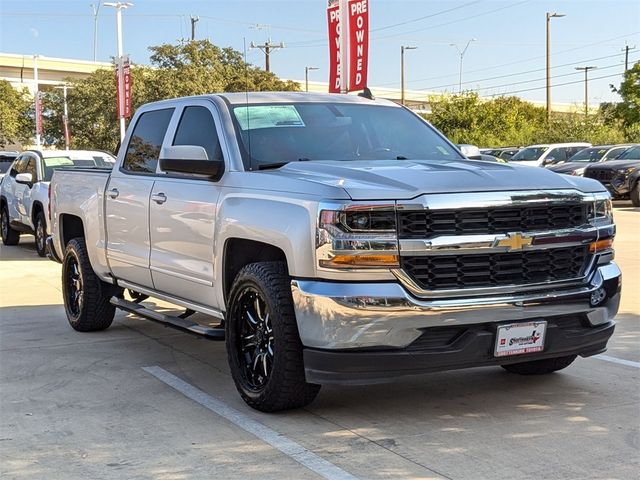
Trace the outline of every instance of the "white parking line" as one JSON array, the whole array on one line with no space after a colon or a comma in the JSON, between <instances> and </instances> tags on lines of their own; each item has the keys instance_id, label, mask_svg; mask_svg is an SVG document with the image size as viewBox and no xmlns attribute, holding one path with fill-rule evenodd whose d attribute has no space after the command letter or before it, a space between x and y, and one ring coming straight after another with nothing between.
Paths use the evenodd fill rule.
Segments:
<instances>
[{"instance_id":1,"label":"white parking line","mask_svg":"<svg viewBox=\"0 0 640 480\"><path fill-rule=\"evenodd\" d=\"M315 473L329 480L357 480L357 478L328 461L308 450L301 445L231 407L222 401L211 396L158 366L151 366L142 368L147 372L192 400L229 421L237 426L261 439Z\"/></svg>"},{"instance_id":2,"label":"white parking line","mask_svg":"<svg viewBox=\"0 0 640 480\"><path fill-rule=\"evenodd\" d=\"M613 357L606 355L600 354L594 356L594 358L622 365L638 368L640 368L640 362L637 362Z\"/></svg>"}]
</instances>

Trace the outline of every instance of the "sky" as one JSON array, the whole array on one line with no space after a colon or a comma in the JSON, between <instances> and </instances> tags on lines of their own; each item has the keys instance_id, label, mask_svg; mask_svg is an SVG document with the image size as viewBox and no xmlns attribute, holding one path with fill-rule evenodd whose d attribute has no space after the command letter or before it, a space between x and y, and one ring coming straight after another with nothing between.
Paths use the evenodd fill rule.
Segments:
<instances>
[{"instance_id":1,"label":"sky","mask_svg":"<svg viewBox=\"0 0 640 480\"><path fill-rule=\"evenodd\" d=\"M453 43L461 49L473 38L463 60L463 89L477 90L483 96L513 93L528 100L545 101L545 12L558 12L567 16L552 19L552 98L554 102L582 105L584 101L584 72L574 70L578 66L598 66L589 75L589 104L620 100L611 90L609 84L619 85L624 68L624 44L639 47L630 51L630 64L640 59L640 0L370 0L370 49L369 86L400 87L400 46L416 46L405 56L407 89L430 91L458 91L460 57ZM282 78L302 80L305 66L319 67L310 73L310 80L327 81L328 67L326 0L171 0L130 0L135 5L123 13L124 49L134 63L149 64L148 46L176 42L190 36L190 15L201 18L196 25L196 39L208 38L217 45L243 50L244 44L265 42L269 36L274 43L284 42L285 47L271 55L271 70ZM92 60L94 27L92 0L0 0L0 52ZM101 6L98 13L98 61L110 61L116 50L115 17L114 8ZM258 49L247 49L247 61L262 66L265 58Z\"/></svg>"}]
</instances>

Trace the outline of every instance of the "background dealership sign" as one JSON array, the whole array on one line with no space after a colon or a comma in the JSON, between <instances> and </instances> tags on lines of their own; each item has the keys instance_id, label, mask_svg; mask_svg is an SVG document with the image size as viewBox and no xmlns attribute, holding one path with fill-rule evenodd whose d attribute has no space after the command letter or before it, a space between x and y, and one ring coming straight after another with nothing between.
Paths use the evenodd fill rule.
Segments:
<instances>
[{"instance_id":1,"label":"background dealership sign","mask_svg":"<svg viewBox=\"0 0 640 480\"><path fill-rule=\"evenodd\" d=\"M367 84L368 61L369 25L368 11L369 7L369 0L329 0L327 12L329 35L329 92L334 93L345 93L351 91L364 89ZM342 28L343 24L346 28Z\"/></svg>"}]
</instances>

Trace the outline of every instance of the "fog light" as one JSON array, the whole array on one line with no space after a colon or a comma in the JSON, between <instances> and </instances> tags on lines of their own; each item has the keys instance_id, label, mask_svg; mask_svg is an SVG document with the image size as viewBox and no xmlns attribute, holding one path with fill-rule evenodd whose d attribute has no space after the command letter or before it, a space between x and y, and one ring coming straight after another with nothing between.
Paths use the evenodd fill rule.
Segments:
<instances>
[{"instance_id":1,"label":"fog light","mask_svg":"<svg viewBox=\"0 0 640 480\"><path fill-rule=\"evenodd\" d=\"M591 294L591 298L590 300L591 306L596 306L603 302L605 300L606 296L606 292L604 288L600 287Z\"/></svg>"}]
</instances>

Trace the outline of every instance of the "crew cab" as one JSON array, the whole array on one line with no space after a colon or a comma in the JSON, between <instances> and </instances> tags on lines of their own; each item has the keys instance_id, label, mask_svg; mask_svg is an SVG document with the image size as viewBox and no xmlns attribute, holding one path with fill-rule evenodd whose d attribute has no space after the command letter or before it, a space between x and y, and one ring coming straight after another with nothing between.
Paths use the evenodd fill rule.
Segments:
<instances>
[{"instance_id":1,"label":"crew cab","mask_svg":"<svg viewBox=\"0 0 640 480\"><path fill-rule=\"evenodd\" d=\"M31 233L35 236L37 253L41 256L46 255L45 243L49 228L47 220L49 209L49 183L55 169L60 168L94 167L111 169L115 161L112 155L99 151L59 150L28 150L19 155L14 161L0 184L0 230L4 245L18 245L21 232Z\"/></svg>"},{"instance_id":2,"label":"crew cab","mask_svg":"<svg viewBox=\"0 0 640 480\"><path fill-rule=\"evenodd\" d=\"M640 206L640 186L638 170L640 169L640 145L635 145L628 148L614 160L589 166L584 170L584 176L598 180L610 191L615 199L630 199L635 207Z\"/></svg>"},{"instance_id":3,"label":"crew cab","mask_svg":"<svg viewBox=\"0 0 640 480\"><path fill-rule=\"evenodd\" d=\"M68 322L78 332L109 328L117 308L211 339L225 340L230 370L237 389L247 404L264 412L300 407L312 401L322 385L374 383L433 371L482 366L499 366L518 374L545 374L567 367L578 356L586 357L605 351L620 301L620 271L613 259L614 226L609 192L597 181L555 174L549 170L468 159L423 118L392 102L345 95L290 93L230 93L167 100L142 106L133 116L112 172L57 169L52 180L52 234L47 243L52 257L62 262L62 289ZM148 295L186 309L182 315L170 314L142 301ZM205 321L191 320L193 311L211 316Z\"/></svg>"}]
</instances>

